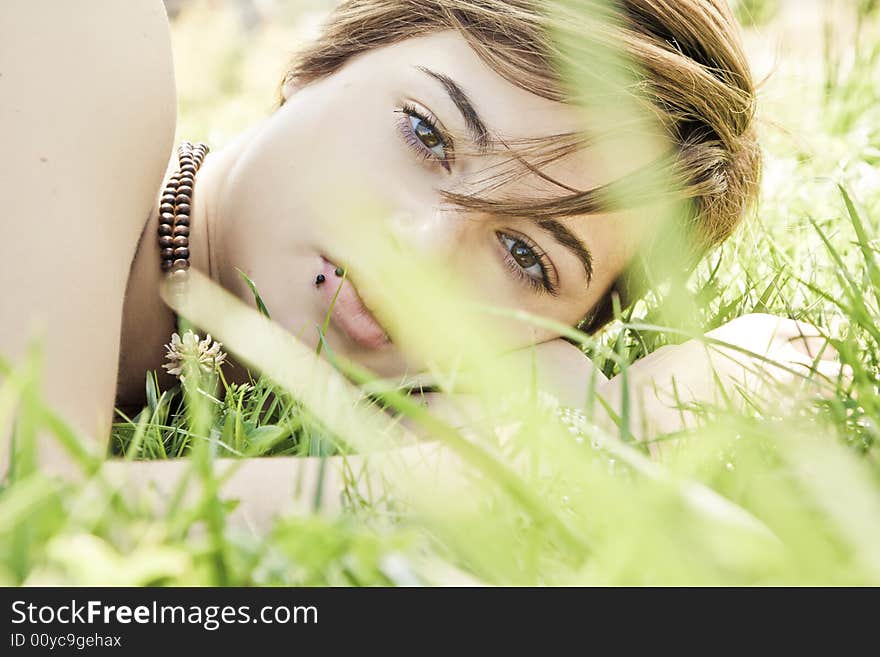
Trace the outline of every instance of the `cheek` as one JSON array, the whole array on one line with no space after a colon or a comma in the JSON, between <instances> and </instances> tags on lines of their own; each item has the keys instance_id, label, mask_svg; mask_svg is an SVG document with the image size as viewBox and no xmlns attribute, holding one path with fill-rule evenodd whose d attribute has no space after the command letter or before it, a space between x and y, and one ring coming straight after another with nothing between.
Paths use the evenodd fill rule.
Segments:
<instances>
[{"instance_id":1,"label":"cheek","mask_svg":"<svg viewBox=\"0 0 880 657\"><path fill-rule=\"evenodd\" d=\"M280 248L296 249L297 243L304 245L314 241L319 234L322 216L335 214L334 202L344 196L355 176L344 139L338 132L327 128L345 122L333 102L307 87L296 94L282 107L269 117L238 156L227 177L219 204L219 218L231 260L246 260L258 253L269 253Z\"/></svg>"},{"instance_id":2,"label":"cheek","mask_svg":"<svg viewBox=\"0 0 880 657\"><path fill-rule=\"evenodd\" d=\"M422 208L428 202L436 202L436 180L415 162L398 135L393 101L370 89L359 89L359 84L340 79L329 84L301 90L271 117L240 158L228 182L223 204L224 222L236 236L252 242L258 239L285 239L285 230L301 240L320 240L326 236L328 224L334 223L346 233L347 222L364 222L363 208L373 207L388 211L404 208Z\"/></svg>"}]
</instances>

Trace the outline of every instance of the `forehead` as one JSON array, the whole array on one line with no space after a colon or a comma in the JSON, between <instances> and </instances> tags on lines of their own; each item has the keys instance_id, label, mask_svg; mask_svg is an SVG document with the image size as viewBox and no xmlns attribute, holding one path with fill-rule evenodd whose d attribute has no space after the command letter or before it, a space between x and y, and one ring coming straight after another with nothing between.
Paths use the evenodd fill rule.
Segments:
<instances>
[{"instance_id":1,"label":"forehead","mask_svg":"<svg viewBox=\"0 0 880 657\"><path fill-rule=\"evenodd\" d=\"M480 113L485 116L495 132L507 138L525 138L574 130L582 123L579 112L570 106L535 95L507 81L480 58L460 33L453 30L445 30L403 40L365 53L363 64L394 68L402 75L420 79L425 76L418 67L425 67L450 77L467 93Z\"/></svg>"}]
</instances>

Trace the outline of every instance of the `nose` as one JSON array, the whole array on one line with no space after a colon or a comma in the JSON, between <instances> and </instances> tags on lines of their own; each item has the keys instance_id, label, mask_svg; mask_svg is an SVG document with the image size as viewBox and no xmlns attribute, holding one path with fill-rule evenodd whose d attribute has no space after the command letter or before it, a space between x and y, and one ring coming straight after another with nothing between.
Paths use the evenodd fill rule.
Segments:
<instances>
[{"instance_id":1,"label":"nose","mask_svg":"<svg viewBox=\"0 0 880 657\"><path fill-rule=\"evenodd\" d=\"M393 234L404 247L437 257L445 257L453 253L462 238L463 228L463 219L458 213L436 209L418 212L400 210L389 216L389 225Z\"/></svg>"}]
</instances>

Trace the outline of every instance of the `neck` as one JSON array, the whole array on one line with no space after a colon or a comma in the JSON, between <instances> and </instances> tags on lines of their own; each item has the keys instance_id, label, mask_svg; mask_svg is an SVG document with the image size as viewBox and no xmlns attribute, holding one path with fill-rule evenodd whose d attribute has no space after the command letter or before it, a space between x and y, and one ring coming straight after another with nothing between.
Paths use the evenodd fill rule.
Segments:
<instances>
[{"instance_id":1,"label":"neck","mask_svg":"<svg viewBox=\"0 0 880 657\"><path fill-rule=\"evenodd\" d=\"M164 345L170 340L171 333L176 330L174 313L168 308L159 295L159 284L162 278L157 232L158 222L158 206L154 205L141 235L130 270L123 311L117 389L117 406L140 409L145 400L145 376L148 371L156 371L162 388L170 387L175 381L161 368L165 355ZM222 257L220 246L217 204L227 175L246 140L244 135L219 153L209 153L195 177L189 236L190 266L219 282L219 262ZM176 153L169 164L166 179L178 168Z\"/></svg>"}]
</instances>

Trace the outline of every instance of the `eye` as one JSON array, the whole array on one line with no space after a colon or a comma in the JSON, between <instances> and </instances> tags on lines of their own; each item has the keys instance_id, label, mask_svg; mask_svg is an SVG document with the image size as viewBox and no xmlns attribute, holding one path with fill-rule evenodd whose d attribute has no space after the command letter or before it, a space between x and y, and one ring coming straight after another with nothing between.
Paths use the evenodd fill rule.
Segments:
<instances>
[{"instance_id":1,"label":"eye","mask_svg":"<svg viewBox=\"0 0 880 657\"><path fill-rule=\"evenodd\" d=\"M538 291L546 291L556 295L556 287L550 276L552 265L544 252L536 244L528 242L526 238L515 236L502 232L496 234L505 251L505 261L512 273Z\"/></svg>"},{"instance_id":2,"label":"eye","mask_svg":"<svg viewBox=\"0 0 880 657\"><path fill-rule=\"evenodd\" d=\"M447 171L451 171L450 164L452 152L451 139L445 136L437 125L437 121L425 113L421 112L411 105L405 105L400 112L402 116L402 122L401 131L408 145L421 155L427 158L435 158Z\"/></svg>"},{"instance_id":3,"label":"eye","mask_svg":"<svg viewBox=\"0 0 880 657\"><path fill-rule=\"evenodd\" d=\"M427 122L427 120L414 115L409 115L410 126L414 134L422 143L426 147L441 159L445 159L445 144L435 128Z\"/></svg>"}]
</instances>

